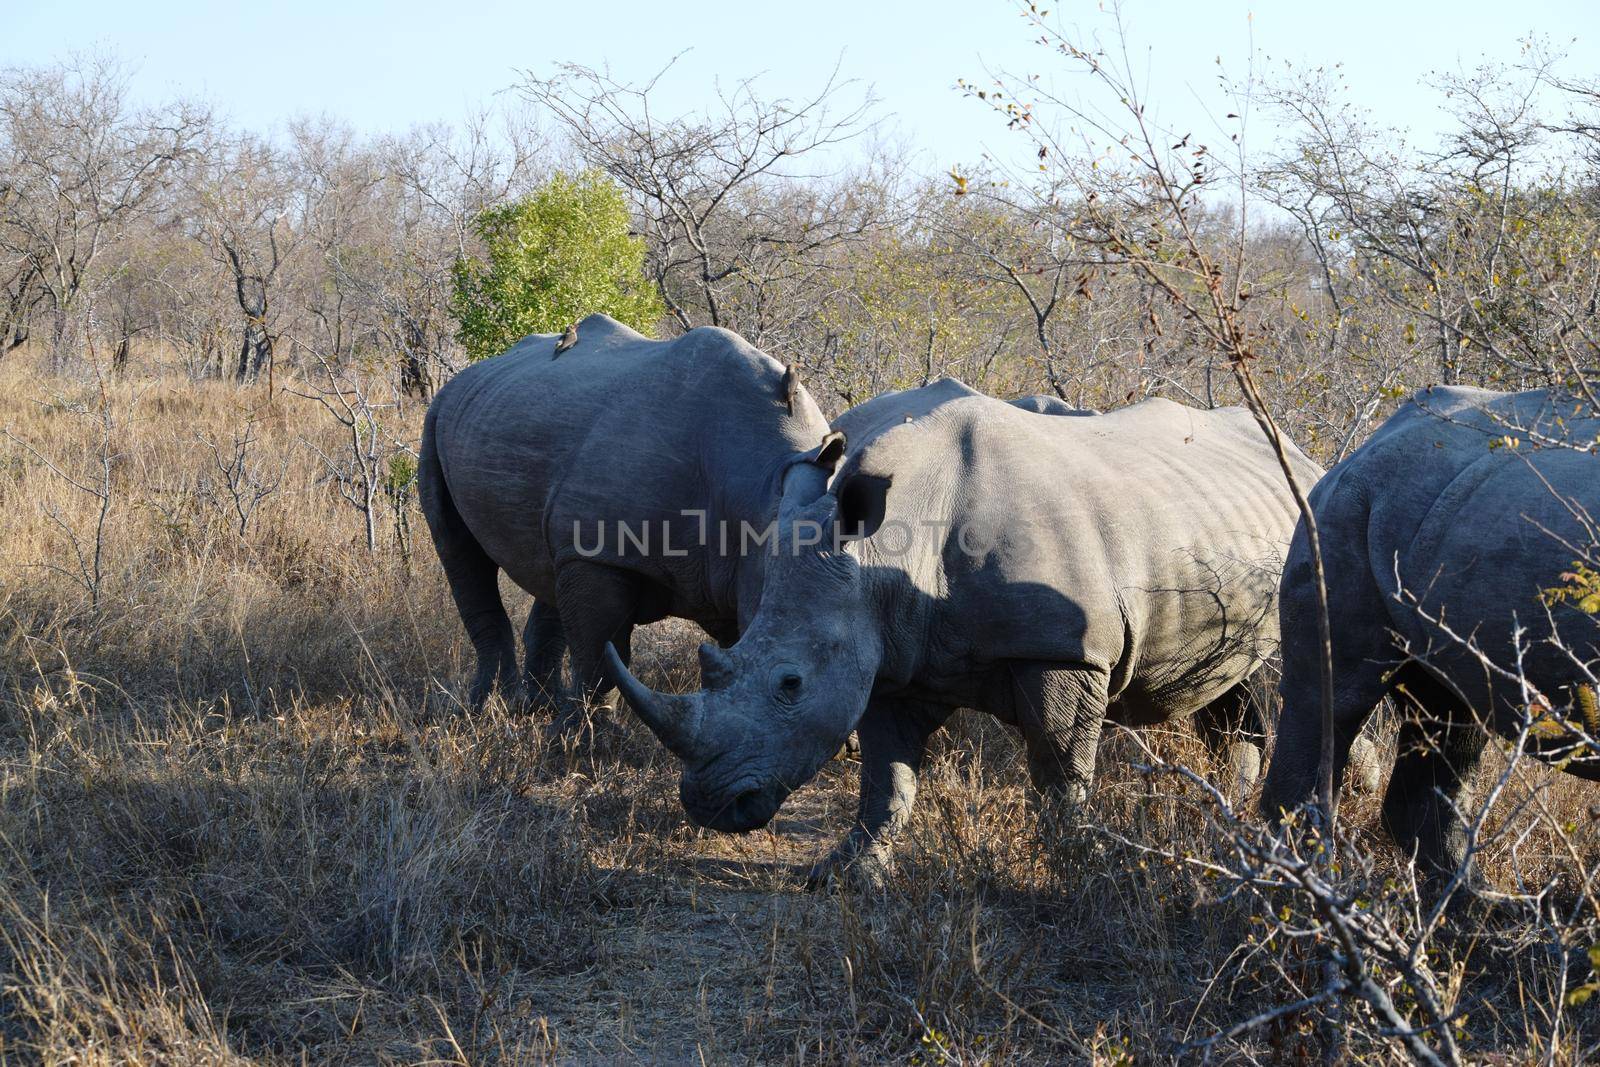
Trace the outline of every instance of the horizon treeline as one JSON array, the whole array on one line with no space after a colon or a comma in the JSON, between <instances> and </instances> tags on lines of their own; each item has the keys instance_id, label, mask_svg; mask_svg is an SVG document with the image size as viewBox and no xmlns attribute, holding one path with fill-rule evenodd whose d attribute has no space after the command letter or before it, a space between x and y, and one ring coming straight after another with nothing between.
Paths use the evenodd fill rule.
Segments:
<instances>
[{"instance_id":1,"label":"horizon treeline","mask_svg":"<svg viewBox=\"0 0 1600 1067\"><path fill-rule=\"evenodd\" d=\"M332 119L297 119L273 134L237 128L187 100L135 106L125 64L105 55L0 71L0 357L71 377L87 366L241 382L329 365L380 377L422 399L466 362L453 285L463 265L483 254L483 214L523 201L556 179L609 181L625 203L659 337L700 326L726 326L800 371L830 413L883 391L950 374L1000 396L1050 391L1081 407L1112 407L1154 394L1203 405L1236 401L1228 375L1161 279L1200 293L1207 281L1184 276L1180 228L1210 252L1228 290L1241 293L1265 386L1292 430L1325 461L1343 454L1396 398L1428 382L1587 387L1600 349L1600 80L1564 75L1560 59L1528 45L1517 61L1439 80L1434 88L1449 117L1436 145L1409 148L1380 121L1343 103L1337 74L1315 69L1233 87L1222 132L1143 130L1143 101L1119 128L1074 99L1050 97L1026 71L952 95L950 107L993 107L1029 164L925 173L869 136L881 114L859 85L829 81L807 100L770 100L753 81L712 95L704 113L669 117L650 105L650 90L577 65L520 84L516 106L399 135L366 136ZM1142 137L1184 180L1153 184L1119 155L1119 138ZM1272 129L1272 150L1255 159L1243 152L1242 113Z\"/></svg>"}]
</instances>

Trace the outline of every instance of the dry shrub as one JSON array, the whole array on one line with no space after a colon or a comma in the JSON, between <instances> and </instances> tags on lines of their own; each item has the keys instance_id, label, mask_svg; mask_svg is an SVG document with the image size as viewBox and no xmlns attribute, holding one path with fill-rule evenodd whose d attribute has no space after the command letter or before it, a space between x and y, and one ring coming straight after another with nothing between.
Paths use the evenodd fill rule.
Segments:
<instances>
[{"instance_id":1,"label":"dry shrub","mask_svg":"<svg viewBox=\"0 0 1600 1067\"><path fill-rule=\"evenodd\" d=\"M44 1063L524 1063L607 1061L852 1063L1149 1062L1295 996L1293 950L1257 938L1261 908L1175 860L1217 845L1216 828L1174 782L1138 773L1138 746L1108 734L1099 789L1087 812L1041 818L1015 737L989 717L961 716L939 740L887 891L805 893L800 872L844 831L854 810L855 767L838 760L792 799L769 830L733 838L694 830L677 807L675 764L625 715L600 721L584 746L551 745L527 713L495 705L475 717L462 709L466 640L426 543L406 563L389 524L378 552L367 553L361 521L324 482L301 438L329 432L314 405L289 395L156 379L109 383L120 425L98 609L71 572L72 542L93 532L95 503L25 453L24 440L67 472L95 463L94 441L52 396L73 384L19 375L0 389L0 555L0 1035L7 1058ZM1534 929L1522 937L1440 942L1437 970L1455 977L1468 1053L1512 1063L1543 1054L1555 970ZM264 467L285 472L240 537L195 434L223 440L253 416ZM668 622L636 640L639 672L662 689L693 686L695 627ZM1229 1062L1287 1062L1316 1051L1308 1018L1290 1017L1220 1046ZM1587 863L1597 843L1585 785L1540 774L1529 778ZM1519 839L1516 870L1567 879L1577 870L1565 842L1539 822ZM1344 810L1383 874L1402 870L1374 831L1378 799L1354 795ZM1594 1039L1583 1004L1556 1035L1552 1062L1578 1062ZM1182 728L1147 734L1165 756L1211 771L1205 752ZM1367 1027L1349 1051L1380 1063L1400 1054ZM414 446L420 408L387 412L386 431ZM1514 867L1505 849L1485 859L1502 884Z\"/></svg>"}]
</instances>

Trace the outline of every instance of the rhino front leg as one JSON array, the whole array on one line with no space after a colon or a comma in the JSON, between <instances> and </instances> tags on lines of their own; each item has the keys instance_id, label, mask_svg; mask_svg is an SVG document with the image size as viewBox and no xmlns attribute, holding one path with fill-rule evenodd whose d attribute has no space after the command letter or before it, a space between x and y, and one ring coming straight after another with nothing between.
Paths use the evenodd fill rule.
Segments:
<instances>
[{"instance_id":1,"label":"rhino front leg","mask_svg":"<svg viewBox=\"0 0 1600 1067\"><path fill-rule=\"evenodd\" d=\"M929 739L952 714L949 708L918 701L873 700L857 727L861 756L860 793L856 819L849 833L827 856L812 867L807 883L815 889L835 874L847 871L856 882L870 888L882 887L892 858L893 838L908 822L917 791L917 778Z\"/></svg>"},{"instance_id":2,"label":"rhino front leg","mask_svg":"<svg viewBox=\"0 0 1600 1067\"><path fill-rule=\"evenodd\" d=\"M1086 800L1093 783L1097 750L1108 704L1107 679L1103 672L1077 667L1064 668L1048 664L1022 664L1013 669L1014 718L1025 739L1031 781L1046 800L1062 800L1071 806Z\"/></svg>"},{"instance_id":3,"label":"rhino front leg","mask_svg":"<svg viewBox=\"0 0 1600 1067\"><path fill-rule=\"evenodd\" d=\"M610 704L616 693L606 683L600 666L607 641L614 644L625 663L630 662L631 635L641 596L641 579L631 572L586 561L565 564L557 574L557 598L561 623L571 654L575 686L557 715L555 726L562 731L578 726L589 708Z\"/></svg>"}]
</instances>

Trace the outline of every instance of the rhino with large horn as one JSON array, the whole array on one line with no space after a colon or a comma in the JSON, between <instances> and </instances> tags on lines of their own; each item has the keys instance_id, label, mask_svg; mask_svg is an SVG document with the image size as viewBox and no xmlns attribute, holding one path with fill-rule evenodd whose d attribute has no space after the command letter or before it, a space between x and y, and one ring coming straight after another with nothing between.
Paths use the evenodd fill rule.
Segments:
<instances>
[{"instance_id":1,"label":"rhino with large horn","mask_svg":"<svg viewBox=\"0 0 1600 1067\"><path fill-rule=\"evenodd\" d=\"M536 598L524 634L527 651L525 686L536 695L560 697L567 717L602 690L601 653L608 640L626 651L632 627L671 615L691 619L728 644L755 609L764 557L736 551L741 532L771 526L785 470L818 458L827 421L794 372L725 329L698 328L670 341L651 341L603 314L579 322L574 345L557 359L555 335L530 335L502 355L472 365L441 388L426 415L419 464L420 496L433 539L478 659L469 699L477 707L497 685L511 694L521 690L513 631L497 586L500 571ZM578 693L565 695L559 683L562 655L570 647Z\"/></svg>"},{"instance_id":2,"label":"rhino with large horn","mask_svg":"<svg viewBox=\"0 0 1600 1067\"><path fill-rule=\"evenodd\" d=\"M853 728L859 732L862 764L861 806L849 837L813 872L818 878L845 861L871 882L881 876L892 834L908 817L926 742L957 706L984 709L1021 729L1035 784L1076 798L1089 788L1103 719L1142 725L1197 714L1219 734L1242 722L1249 706L1246 684L1276 639L1276 584L1297 511L1274 456L1250 415L1239 408L1204 412L1157 399L1099 417L1045 418L943 381L854 416L862 431L827 488L810 473L784 483L776 551L765 567L759 609L739 641L729 649L705 649L702 691L681 697L652 693L610 652L606 667L654 731L685 760L680 793L691 820L724 831L764 826L791 792L811 778ZM1321 472L1298 452L1291 455L1299 478L1309 485Z\"/></svg>"}]
</instances>

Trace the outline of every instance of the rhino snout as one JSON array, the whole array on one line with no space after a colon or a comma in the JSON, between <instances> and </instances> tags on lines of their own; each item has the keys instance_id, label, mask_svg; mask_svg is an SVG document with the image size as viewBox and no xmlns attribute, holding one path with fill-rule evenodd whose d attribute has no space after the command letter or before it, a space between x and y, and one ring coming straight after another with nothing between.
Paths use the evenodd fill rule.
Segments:
<instances>
[{"instance_id":1,"label":"rhino snout","mask_svg":"<svg viewBox=\"0 0 1600 1067\"><path fill-rule=\"evenodd\" d=\"M760 785L753 780L747 780L732 787L707 794L700 791L690 777L685 776L680 783L680 798L686 813L696 825L721 832L739 833L758 829L769 823L787 796L788 791L776 785Z\"/></svg>"}]
</instances>

